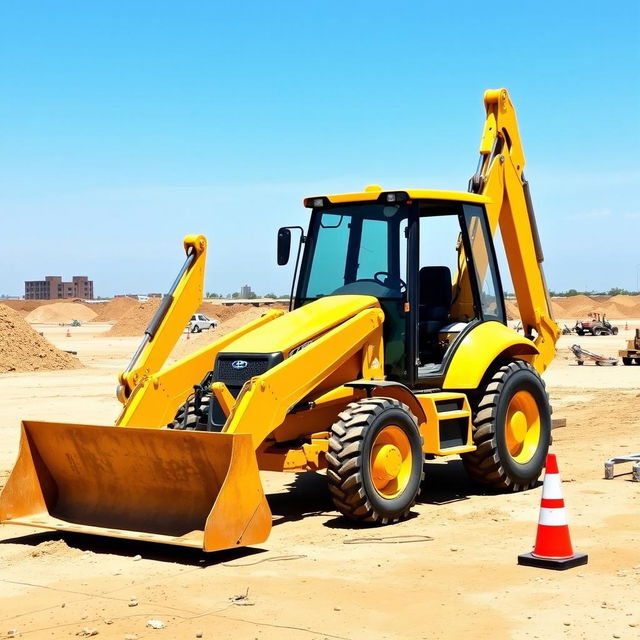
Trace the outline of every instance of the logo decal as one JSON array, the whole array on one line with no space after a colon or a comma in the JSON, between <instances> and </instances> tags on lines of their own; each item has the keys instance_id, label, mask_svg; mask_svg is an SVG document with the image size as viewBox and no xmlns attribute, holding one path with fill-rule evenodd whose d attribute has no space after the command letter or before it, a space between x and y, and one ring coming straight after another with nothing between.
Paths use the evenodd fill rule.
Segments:
<instances>
[{"instance_id":1,"label":"logo decal","mask_svg":"<svg viewBox=\"0 0 640 640\"><path fill-rule=\"evenodd\" d=\"M304 348L311 344L316 340L312 339L292 349L289 353L289 357L290 357L297 353Z\"/></svg>"},{"instance_id":2,"label":"logo decal","mask_svg":"<svg viewBox=\"0 0 640 640\"><path fill-rule=\"evenodd\" d=\"M236 360L231 363L232 368L239 370L244 369L248 366L248 362L243 360Z\"/></svg>"}]
</instances>

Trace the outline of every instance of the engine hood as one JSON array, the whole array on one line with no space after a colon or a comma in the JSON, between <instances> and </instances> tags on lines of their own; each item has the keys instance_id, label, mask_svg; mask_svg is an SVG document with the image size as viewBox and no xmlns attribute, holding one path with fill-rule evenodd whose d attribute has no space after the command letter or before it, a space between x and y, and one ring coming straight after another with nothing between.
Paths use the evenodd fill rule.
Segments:
<instances>
[{"instance_id":1,"label":"engine hood","mask_svg":"<svg viewBox=\"0 0 640 640\"><path fill-rule=\"evenodd\" d=\"M352 295L337 295L323 297L278 318L240 337L223 348L219 353L223 354L227 353L258 354L281 352L287 357L310 341L368 308L380 308L379 301L374 296Z\"/></svg>"}]
</instances>

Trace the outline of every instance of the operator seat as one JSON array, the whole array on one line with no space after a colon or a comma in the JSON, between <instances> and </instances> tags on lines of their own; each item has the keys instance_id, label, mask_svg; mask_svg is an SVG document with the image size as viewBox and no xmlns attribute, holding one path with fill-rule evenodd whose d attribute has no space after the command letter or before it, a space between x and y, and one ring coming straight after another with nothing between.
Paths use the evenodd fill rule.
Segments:
<instances>
[{"instance_id":1,"label":"operator seat","mask_svg":"<svg viewBox=\"0 0 640 640\"><path fill-rule=\"evenodd\" d=\"M452 298L452 289L451 270L445 266L427 266L421 268L419 274L419 326L420 334L435 334L449 321Z\"/></svg>"},{"instance_id":2,"label":"operator seat","mask_svg":"<svg viewBox=\"0 0 640 640\"><path fill-rule=\"evenodd\" d=\"M421 268L419 272L419 311L418 315L419 357L423 366L418 370L423 374L439 368L444 352L439 343L439 333L450 321L450 311L452 300L451 270L445 266L427 266Z\"/></svg>"}]
</instances>

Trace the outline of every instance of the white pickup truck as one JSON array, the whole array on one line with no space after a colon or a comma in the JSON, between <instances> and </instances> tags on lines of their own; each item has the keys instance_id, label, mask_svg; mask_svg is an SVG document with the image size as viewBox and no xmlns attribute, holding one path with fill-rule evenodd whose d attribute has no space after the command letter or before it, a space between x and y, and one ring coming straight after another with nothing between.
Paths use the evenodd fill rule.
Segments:
<instances>
[{"instance_id":1,"label":"white pickup truck","mask_svg":"<svg viewBox=\"0 0 640 640\"><path fill-rule=\"evenodd\" d=\"M203 314L198 313L193 315L187 327L190 333L198 333L205 329L211 329L217 327L217 322L209 318Z\"/></svg>"}]
</instances>

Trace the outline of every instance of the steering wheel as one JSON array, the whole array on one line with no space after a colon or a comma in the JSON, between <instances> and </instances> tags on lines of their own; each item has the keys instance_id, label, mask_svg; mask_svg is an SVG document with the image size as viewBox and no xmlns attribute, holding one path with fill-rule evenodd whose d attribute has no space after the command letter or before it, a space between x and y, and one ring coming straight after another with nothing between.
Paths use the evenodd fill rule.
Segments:
<instances>
[{"instance_id":1,"label":"steering wheel","mask_svg":"<svg viewBox=\"0 0 640 640\"><path fill-rule=\"evenodd\" d=\"M406 292L407 288L406 284L401 278L397 276L393 276L390 272L386 271L378 271L373 275L373 280L379 284L388 288L394 288L389 286L388 282L384 282L381 280L381 276L386 276L391 279L392 283L398 282L400 285L400 292L402 293Z\"/></svg>"}]
</instances>

